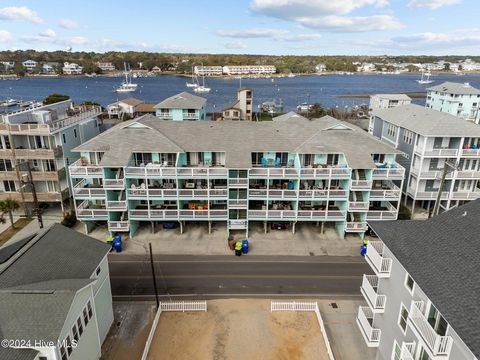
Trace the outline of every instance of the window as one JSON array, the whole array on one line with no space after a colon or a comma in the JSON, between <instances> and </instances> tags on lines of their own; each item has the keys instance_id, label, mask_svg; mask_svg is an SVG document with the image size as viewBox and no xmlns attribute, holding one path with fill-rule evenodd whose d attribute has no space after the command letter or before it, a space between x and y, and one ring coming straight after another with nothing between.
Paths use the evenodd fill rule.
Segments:
<instances>
[{"instance_id":1,"label":"window","mask_svg":"<svg viewBox=\"0 0 480 360\"><path fill-rule=\"evenodd\" d=\"M66 346L68 355L71 355L72 351L72 346L70 337L69 334L66 338Z\"/></svg>"},{"instance_id":2,"label":"window","mask_svg":"<svg viewBox=\"0 0 480 360\"><path fill-rule=\"evenodd\" d=\"M392 360L401 360L401 348L397 342L398 341L394 340L394 343L392 355Z\"/></svg>"},{"instance_id":3,"label":"window","mask_svg":"<svg viewBox=\"0 0 480 360\"><path fill-rule=\"evenodd\" d=\"M3 181L4 189L5 192L15 192L16 190L15 182L10 180L8 181Z\"/></svg>"},{"instance_id":4,"label":"window","mask_svg":"<svg viewBox=\"0 0 480 360\"><path fill-rule=\"evenodd\" d=\"M78 329L80 337L83 333L83 325L81 319L81 317L78 317L77 322Z\"/></svg>"},{"instance_id":5,"label":"window","mask_svg":"<svg viewBox=\"0 0 480 360\"><path fill-rule=\"evenodd\" d=\"M93 313L90 301L89 300L87 304L88 312L89 319L91 319L93 315Z\"/></svg>"},{"instance_id":6,"label":"window","mask_svg":"<svg viewBox=\"0 0 480 360\"><path fill-rule=\"evenodd\" d=\"M396 133L396 126L392 124L388 124L387 132L388 136L393 137L395 137Z\"/></svg>"},{"instance_id":7,"label":"window","mask_svg":"<svg viewBox=\"0 0 480 360\"><path fill-rule=\"evenodd\" d=\"M66 138L65 134L62 134L63 142L64 143L66 143Z\"/></svg>"},{"instance_id":8,"label":"window","mask_svg":"<svg viewBox=\"0 0 480 360\"><path fill-rule=\"evenodd\" d=\"M99 275L101 271L100 267L99 266L96 270L96 276L98 276Z\"/></svg>"},{"instance_id":9,"label":"window","mask_svg":"<svg viewBox=\"0 0 480 360\"><path fill-rule=\"evenodd\" d=\"M13 169L12 162L10 160L6 160L0 159L0 171L13 171Z\"/></svg>"},{"instance_id":10,"label":"window","mask_svg":"<svg viewBox=\"0 0 480 360\"><path fill-rule=\"evenodd\" d=\"M79 337L76 324L74 324L72 328L72 332L73 338L75 341L78 341Z\"/></svg>"},{"instance_id":11,"label":"window","mask_svg":"<svg viewBox=\"0 0 480 360\"><path fill-rule=\"evenodd\" d=\"M50 160L44 160L44 167L45 171L55 171L55 164L54 160L48 159Z\"/></svg>"},{"instance_id":12,"label":"window","mask_svg":"<svg viewBox=\"0 0 480 360\"><path fill-rule=\"evenodd\" d=\"M430 356L428 354L424 348L422 348L420 353L419 360L431 360Z\"/></svg>"},{"instance_id":13,"label":"window","mask_svg":"<svg viewBox=\"0 0 480 360\"><path fill-rule=\"evenodd\" d=\"M412 145L413 143L413 132L412 132L408 130L404 129L403 136L403 141L408 144Z\"/></svg>"},{"instance_id":14,"label":"window","mask_svg":"<svg viewBox=\"0 0 480 360\"><path fill-rule=\"evenodd\" d=\"M77 131L78 130L74 129L74 137L77 138Z\"/></svg>"},{"instance_id":15,"label":"window","mask_svg":"<svg viewBox=\"0 0 480 360\"><path fill-rule=\"evenodd\" d=\"M63 344L60 348L61 359L63 360L67 360L68 359L66 351L64 346Z\"/></svg>"},{"instance_id":16,"label":"window","mask_svg":"<svg viewBox=\"0 0 480 360\"><path fill-rule=\"evenodd\" d=\"M400 314L398 323L404 334L406 333L407 322L408 316L408 311L406 307L402 304L401 305Z\"/></svg>"},{"instance_id":17,"label":"window","mask_svg":"<svg viewBox=\"0 0 480 360\"><path fill-rule=\"evenodd\" d=\"M339 155L337 154L327 154L327 165L337 165L339 161Z\"/></svg>"},{"instance_id":18,"label":"window","mask_svg":"<svg viewBox=\"0 0 480 360\"><path fill-rule=\"evenodd\" d=\"M84 308L83 311L83 315L85 327L88 325L89 320L86 308Z\"/></svg>"},{"instance_id":19,"label":"window","mask_svg":"<svg viewBox=\"0 0 480 360\"><path fill-rule=\"evenodd\" d=\"M406 278L405 285L411 294L413 294L413 290L415 283L414 281L408 273L406 276Z\"/></svg>"}]
</instances>

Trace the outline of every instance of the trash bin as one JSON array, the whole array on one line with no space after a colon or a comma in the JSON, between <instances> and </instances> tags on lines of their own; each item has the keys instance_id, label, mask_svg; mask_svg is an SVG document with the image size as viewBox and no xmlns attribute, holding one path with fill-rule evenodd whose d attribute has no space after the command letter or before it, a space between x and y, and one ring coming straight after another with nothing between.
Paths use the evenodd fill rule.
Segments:
<instances>
[{"instance_id":1,"label":"trash bin","mask_svg":"<svg viewBox=\"0 0 480 360\"><path fill-rule=\"evenodd\" d=\"M237 256L241 256L242 255L242 251L240 250L235 250L235 255Z\"/></svg>"},{"instance_id":2,"label":"trash bin","mask_svg":"<svg viewBox=\"0 0 480 360\"><path fill-rule=\"evenodd\" d=\"M241 241L237 241L235 244L235 255L237 256L241 256L242 254L242 243Z\"/></svg>"},{"instance_id":3,"label":"trash bin","mask_svg":"<svg viewBox=\"0 0 480 360\"><path fill-rule=\"evenodd\" d=\"M365 256L367 251L367 247L366 245L362 245L361 248L361 253L360 253L363 258Z\"/></svg>"},{"instance_id":4,"label":"trash bin","mask_svg":"<svg viewBox=\"0 0 480 360\"><path fill-rule=\"evenodd\" d=\"M248 240L246 239L242 241L242 252L243 254L247 254L249 250L249 247Z\"/></svg>"},{"instance_id":5,"label":"trash bin","mask_svg":"<svg viewBox=\"0 0 480 360\"><path fill-rule=\"evenodd\" d=\"M118 240L113 242L113 246L116 252L119 253L122 251L122 245L121 240Z\"/></svg>"}]
</instances>

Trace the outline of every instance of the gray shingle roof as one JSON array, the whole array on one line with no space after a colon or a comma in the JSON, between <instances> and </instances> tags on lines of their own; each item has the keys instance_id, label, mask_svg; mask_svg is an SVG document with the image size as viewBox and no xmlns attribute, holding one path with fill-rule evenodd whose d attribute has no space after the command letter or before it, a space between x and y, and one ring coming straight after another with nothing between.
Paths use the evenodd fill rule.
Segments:
<instances>
[{"instance_id":1,"label":"gray shingle roof","mask_svg":"<svg viewBox=\"0 0 480 360\"><path fill-rule=\"evenodd\" d=\"M408 95L404 94L374 94L370 96L373 97L373 96L385 99L392 100L411 100L411 99Z\"/></svg>"},{"instance_id":2,"label":"gray shingle roof","mask_svg":"<svg viewBox=\"0 0 480 360\"><path fill-rule=\"evenodd\" d=\"M170 97L162 101L153 107L156 109L166 108L175 109L199 109L203 107L206 103L206 99L186 92L183 92L176 95Z\"/></svg>"},{"instance_id":3,"label":"gray shingle roof","mask_svg":"<svg viewBox=\"0 0 480 360\"><path fill-rule=\"evenodd\" d=\"M444 82L444 83L428 88L429 91L434 91L450 93L462 95L480 95L480 90L471 86L467 83Z\"/></svg>"},{"instance_id":4,"label":"gray shingle roof","mask_svg":"<svg viewBox=\"0 0 480 360\"><path fill-rule=\"evenodd\" d=\"M373 110L373 115L395 125L402 127L419 134L425 136L452 137L469 137L480 136L480 126L447 113L441 112L430 108L412 104L407 104L402 106L388 109L383 109Z\"/></svg>"},{"instance_id":5,"label":"gray shingle roof","mask_svg":"<svg viewBox=\"0 0 480 360\"><path fill-rule=\"evenodd\" d=\"M326 117L312 121L301 117L284 118L280 121L266 122L234 122L224 121L214 122L210 121L180 122L161 120L153 116L146 115L128 124L129 128L119 125L78 147L73 151L99 151L109 147L100 164L107 166L126 166L128 159L133 152L202 152L209 151L226 153L226 166L232 168L251 168L251 153L267 151L313 153L346 153L348 165L355 168L374 168L371 154L377 153L398 153L398 152L357 127L330 117ZM343 124L351 130L342 130L328 129L338 124ZM141 126L144 128L132 128L132 126Z\"/></svg>"},{"instance_id":6,"label":"gray shingle roof","mask_svg":"<svg viewBox=\"0 0 480 360\"><path fill-rule=\"evenodd\" d=\"M5 360L35 360L39 352L37 350L29 349L22 349L4 348L0 347L0 359ZM1 336L1 332L0 334L0 338L3 339L6 337Z\"/></svg>"},{"instance_id":7,"label":"gray shingle roof","mask_svg":"<svg viewBox=\"0 0 480 360\"><path fill-rule=\"evenodd\" d=\"M476 200L467 204L451 210L428 220L400 221L388 221L368 222L373 229L428 297L476 357L480 357L480 329L478 325L480 321L480 271L478 234L480 233L480 200Z\"/></svg>"}]
</instances>

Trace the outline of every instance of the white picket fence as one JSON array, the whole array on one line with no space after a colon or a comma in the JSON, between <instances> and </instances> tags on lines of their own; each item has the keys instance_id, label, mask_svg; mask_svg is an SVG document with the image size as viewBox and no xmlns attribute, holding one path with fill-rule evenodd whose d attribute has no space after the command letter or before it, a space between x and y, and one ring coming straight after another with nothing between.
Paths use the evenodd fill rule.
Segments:
<instances>
[{"instance_id":1,"label":"white picket fence","mask_svg":"<svg viewBox=\"0 0 480 360\"><path fill-rule=\"evenodd\" d=\"M190 302L183 301L179 302L162 302L160 303L160 307L162 311L174 311L178 312L193 311L200 311L207 312L207 302L205 301L192 301Z\"/></svg>"},{"instance_id":2,"label":"white picket fence","mask_svg":"<svg viewBox=\"0 0 480 360\"><path fill-rule=\"evenodd\" d=\"M321 314L319 310L318 303L314 302L294 302L296 301L289 302L285 302L271 301L271 312L276 311L311 311L315 312L325 344L329 358L331 360L335 360L328 337Z\"/></svg>"},{"instance_id":3,"label":"white picket fence","mask_svg":"<svg viewBox=\"0 0 480 360\"><path fill-rule=\"evenodd\" d=\"M207 301L189 301L191 302L183 301L180 302L160 302L159 307L157 311L151 328L148 336L141 360L146 360L150 349L151 345L160 317L161 313L165 311L175 311L179 312L194 311L202 311L207 312Z\"/></svg>"}]
</instances>

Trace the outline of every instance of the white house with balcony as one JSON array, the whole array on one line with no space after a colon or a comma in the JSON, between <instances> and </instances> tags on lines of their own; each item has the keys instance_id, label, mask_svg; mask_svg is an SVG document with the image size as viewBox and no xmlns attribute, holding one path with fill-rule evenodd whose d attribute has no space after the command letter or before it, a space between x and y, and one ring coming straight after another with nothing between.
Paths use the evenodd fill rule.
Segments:
<instances>
[{"instance_id":1,"label":"white house with balcony","mask_svg":"<svg viewBox=\"0 0 480 360\"><path fill-rule=\"evenodd\" d=\"M367 304L358 308L357 323L367 346L378 348L376 359L415 360L474 360L480 358L480 337L478 333L478 325L480 321L480 304L478 300L478 285L480 281L480 273L478 269L478 234L480 230L480 200L476 200L427 220L374 222L368 222L379 238L369 242L365 259L372 268L374 275L364 275L360 290Z\"/></svg>"},{"instance_id":2,"label":"white house with balcony","mask_svg":"<svg viewBox=\"0 0 480 360\"><path fill-rule=\"evenodd\" d=\"M474 122L478 124L480 119L480 90L472 86L468 83L464 83L444 82L445 83L428 88L427 91L426 107L453 115L460 118Z\"/></svg>"},{"instance_id":3,"label":"white house with balcony","mask_svg":"<svg viewBox=\"0 0 480 360\"><path fill-rule=\"evenodd\" d=\"M369 109L370 111L380 109L386 109L403 105L411 103L411 99L408 95L404 94L376 94L370 96L370 100Z\"/></svg>"},{"instance_id":4,"label":"white house with balcony","mask_svg":"<svg viewBox=\"0 0 480 360\"><path fill-rule=\"evenodd\" d=\"M208 223L209 230L214 226L225 226L228 232L239 230L248 235L250 226L262 226L265 232L274 223L283 222L294 232L297 223L302 222L305 226L318 224L319 233L326 227L334 229L342 236L348 233L363 235L366 229L366 220L397 219L405 169L393 160L397 151L382 143L357 127L330 117L309 120L292 113L271 122L229 121L169 121L146 115L118 125L75 149L82 157L69 167L77 217L90 230L99 223L107 225L110 232L129 232L133 237L140 226L161 226L165 223L178 223L182 230L188 222Z\"/></svg>"},{"instance_id":5,"label":"white house with balcony","mask_svg":"<svg viewBox=\"0 0 480 360\"><path fill-rule=\"evenodd\" d=\"M38 64L38 62L34 60L30 60L30 59L22 62L22 66L24 67L26 71L30 72L34 70Z\"/></svg>"},{"instance_id":6,"label":"white house with balcony","mask_svg":"<svg viewBox=\"0 0 480 360\"><path fill-rule=\"evenodd\" d=\"M83 67L75 63L73 63L65 62L63 67L62 70L63 74L68 75L81 75L83 72Z\"/></svg>"},{"instance_id":7,"label":"white house with balcony","mask_svg":"<svg viewBox=\"0 0 480 360\"><path fill-rule=\"evenodd\" d=\"M182 92L165 99L154 106L155 112L158 118L163 120L180 121L189 120L193 121L202 120L206 120L206 99L186 92Z\"/></svg>"},{"instance_id":8,"label":"white house with balcony","mask_svg":"<svg viewBox=\"0 0 480 360\"><path fill-rule=\"evenodd\" d=\"M427 212L431 213L438 195L444 168L448 163L448 168L440 196L440 210L447 210L451 208L480 197L480 127L471 122L461 121L455 116L418 105L410 104L388 109L373 110L369 127L369 132L394 148L401 151L402 155L397 155L397 162L407 169L406 179L403 189L406 204L411 207L412 211L422 209Z\"/></svg>"}]
</instances>

